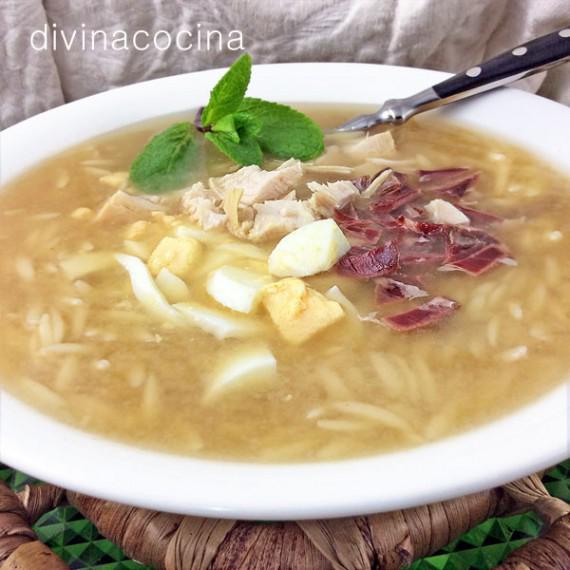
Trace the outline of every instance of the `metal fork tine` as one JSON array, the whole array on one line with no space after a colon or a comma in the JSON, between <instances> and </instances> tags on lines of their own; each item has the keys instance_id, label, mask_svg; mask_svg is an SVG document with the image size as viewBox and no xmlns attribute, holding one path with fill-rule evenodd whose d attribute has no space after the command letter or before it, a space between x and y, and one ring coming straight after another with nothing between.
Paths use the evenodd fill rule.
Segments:
<instances>
[{"instance_id":1,"label":"metal fork tine","mask_svg":"<svg viewBox=\"0 0 570 570\"><path fill-rule=\"evenodd\" d=\"M357 117L343 124L336 128L336 131L343 132L348 132L352 131L365 130L370 128L378 123L378 117L373 114L365 114Z\"/></svg>"}]
</instances>

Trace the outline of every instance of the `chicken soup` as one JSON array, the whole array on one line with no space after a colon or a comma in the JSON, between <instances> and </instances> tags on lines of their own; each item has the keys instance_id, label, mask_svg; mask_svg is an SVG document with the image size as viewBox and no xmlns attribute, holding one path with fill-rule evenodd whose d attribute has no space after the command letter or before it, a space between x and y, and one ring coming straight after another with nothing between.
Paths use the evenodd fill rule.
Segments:
<instances>
[{"instance_id":1,"label":"chicken soup","mask_svg":"<svg viewBox=\"0 0 570 570\"><path fill-rule=\"evenodd\" d=\"M149 139L172 121L163 119L96 139L52 158L9 184L0 195L0 375L5 389L47 413L82 429L141 446L194 456L262 461L315 461L366 455L420 445L490 421L540 396L567 377L570 334L570 291L568 249L570 230L570 182L525 151L480 133L432 120L416 120L390 131L327 135L317 157L303 160L263 154L263 162L239 167L216 145L201 143L185 186L149 195L134 185L131 164ZM299 106L324 130L364 111L357 106Z\"/></svg>"}]
</instances>

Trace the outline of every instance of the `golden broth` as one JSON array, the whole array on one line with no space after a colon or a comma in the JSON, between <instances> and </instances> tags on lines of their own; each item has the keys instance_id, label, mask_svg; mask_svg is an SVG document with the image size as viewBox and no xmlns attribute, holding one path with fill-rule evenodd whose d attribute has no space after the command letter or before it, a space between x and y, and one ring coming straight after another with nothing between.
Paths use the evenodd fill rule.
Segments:
<instances>
[{"instance_id":1,"label":"golden broth","mask_svg":"<svg viewBox=\"0 0 570 570\"><path fill-rule=\"evenodd\" d=\"M429 291L459 301L463 308L437 327L407 334L393 332L377 324L346 318L302 346L292 346L283 341L262 310L255 318L267 324L263 337L278 361L278 381L269 389L235 392L213 403L203 403L204 389L215 365L239 340L219 341L198 329L176 329L149 316L134 298L126 271L117 265L72 281L61 272L60 260L79 252L129 252L126 227L95 224L71 216L79 208L97 209L115 190L99 181L108 172L125 171L152 133L171 122L165 119L106 136L57 156L19 178L0 194L0 372L6 389L49 414L82 428L136 444L184 454L247 460L323 460L391 451L449 435L508 413L560 383L568 372L567 346L570 340L570 266L567 253L570 230L570 182L525 152L492 138L442 123L416 120L394 130L398 153L392 168L404 172L424 168L467 166L480 170L476 207L509 219L491 231L510 247L518 266L501 266L476 278L458 272L437 274ZM361 312L397 313L403 306L374 307L373 285L329 272L306 280L321 293L336 284ZM362 112L359 107L303 106L325 128ZM171 229L172 219L156 216L137 245L149 252ZM189 281L193 301L220 308L205 292L206 271L198 267ZM305 181L342 179L375 172L384 166L370 163L356 168L350 176L308 173ZM210 150L205 162L209 175L220 175L230 165L214 151ZM235 260L236 266L258 268L259 261ZM269 253L274 243L261 245Z\"/></svg>"}]
</instances>

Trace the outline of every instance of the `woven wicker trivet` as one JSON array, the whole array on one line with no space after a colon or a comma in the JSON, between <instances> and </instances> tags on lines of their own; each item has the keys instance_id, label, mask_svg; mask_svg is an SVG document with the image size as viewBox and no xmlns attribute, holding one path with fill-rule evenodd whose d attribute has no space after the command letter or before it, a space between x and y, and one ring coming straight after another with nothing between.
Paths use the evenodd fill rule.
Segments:
<instances>
[{"instance_id":1,"label":"woven wicker trivet","mask_svg":"<svg viewBox=\"0 0 570 570\"><path fill-rule=\"evenodd\" d=\"M533 510L545 523L543 536L514 551L497 570L570 570L570 506L563 501L550 496L537 474L499 488L424 507L354 518L280 523L259 523L178 516L125 506L66 491L50 485L27 486L17 495L4 484L0 484L0 570L62 570L69 567L36 538L31 526L40 516L65 502L74 506L95 524L101 534L117 544L131 557L157 569L179 570L387 570L404 568L416 559L430 554L489 517Z\"/></svg>"}]
</instances>

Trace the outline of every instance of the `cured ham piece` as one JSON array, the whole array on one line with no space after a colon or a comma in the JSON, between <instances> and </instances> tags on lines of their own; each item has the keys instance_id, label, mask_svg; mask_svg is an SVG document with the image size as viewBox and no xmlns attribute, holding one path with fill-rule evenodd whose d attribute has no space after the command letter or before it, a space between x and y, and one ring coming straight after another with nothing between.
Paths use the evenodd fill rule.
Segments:
<instances>
[{"instance_id":1,"label":"cured ham piece","mask_svg":"<svg viewBox=\"0 0 570 570\"><path fill-rule=\"evenodd\" d=\"M352 245L373 245L377 244L382 233L382 229L377 224L370 220L361 220L342 225L340 226Z\"/></svg>"},{"instance_id":2,"label":"cured ham piece","mask_svg":"<svg viewBox=\"0 0 570 570\"><path fill-rule=\"evenodd\" d=\"M359 192L362 192L366 190L374 178L368 175L364 175L359 177L351 179L352 184L357 188Z\"/></svg>"},{"instance_id":3,"label":"cured ham piece","mask_svg":"<svg viewBox=\"0 0 570 570\"><path fill-rule=\"evenodd\" d=\"M368 279L388 275L398 270L399 264L400 253L398 248L394 242L390 241L381 246L369 249L354 247L337 262L337 269L341 274L362 279Z\"/></svg>"},{"instance_id":4,"label":"cured ham piece","mask_svg":"<svg viewBox=\"0 0 570 570\"><path fill-rule=\"evenodd\" d=\"M485 231L479 229L455 228L449 231L448 237L446 261L441 270L461 270L473 276L479 275L494 267L509 256L505 247L495 238Z\"/></svg>"},{"instance_id":5,"label":"cured ham piece","mask_svg":"<svg viewBox=\"0 0 570 570\"><path fill-rule=\"evenodd\" d=\"M340 225L351 222L359 221L360 217L358 212L352 204L347 207L342 209L335 209L333 216L335 221Z\"/></svg>"},{"instance_id":6,"label":"cured ham piece","mask_svg":"<svg viewBox=\"0 0 570 570\"><path fill-rule=\"evenodd\" d=\"M446 234L449 230L449 225L423 221L418 221L402 216L398 217L398 223L403 227L415 233L427 236L434 234Z\"/></svg>"},{"instance_id":7,"label":"cured ham piece","mask_svg":"<svg viewBox=\"0 0 570 570\"><path fill-rule=\"evenodd\" d=\"M403 208L402 212L402 216L403 216L409 219L415 219L423 217L425 214L425 209L420 207L411 205L408 205Z\"/></svg>"},{"instance_id":8,"label":"cured ham piece","mask_svg":"<svg viewBox=\"0 0 570 570\"><path fill-rule=\"evenodd\" d=\"M394 172L389 168L385 168L372 175L365 175L352 179L351 182L356 186L360 193L369 198L375 193Z\"/></svg>"},{"instance_id":9,"label":"cured ham piece","mask_svg":"<svg viewBox=\"0 0 570 570\"><path fill-rule=\"evenodd\" d=\"M499 241L484 230L467 228L451 228L447 235L447 244L446 263L456 263L473 255L490 245L499 245Z\"/></svg>"},{"instance_id":10,"label":"cured ham piece","mask_svg":"<svg viewBox=\"0 0 570 570\"><path fill-rule=\"evenodd\" d=\"M410 266L418 266L414 269L420 269L424 272L437 269L445 260L445 254L440 251L436 251L430 248L431 244L420 247L421 244L416 244L415 247L409 246L402 248L400 257L402 266L406 269L410 269Z\"/></svg>"},{"instance_id":11,"label":"cured ham piece","mask_svg":"<svg viewBox=\"0 0 570 570\"><path fill-rule=\"evenodd\" d=\"M399 221L401 225L402 232L399 236L398 244L401 252L400 256L401 264L404 270L415 269L420 269L416 266L421 265L422 272L427 272L431 269L433 270L446 261L447 254L448 226L426 222L418 222L404 218L400 218Z\"/></svg>"},{"instance_id":12,"label":"cured ham piece","mask_svg":"<svg viewBox=\"0 0 570 570\"><path fill-rule=\"evenodd\" d=\"M367 218L373 221L380 226L383 230L396 230L400 229L400 225L399 219L388 213L384 212L375 212L368 211L366 214Z\"/></svg>"},{"instance_id":13,"label":"cured ham piece","mask_svg":"<svg viewBox=\"0 0 570 570\"><path fill-rule=\"evenodd\" d=\"M508 256L503 249L496 245L490 245L484 247L467 257L446 265L442 267L442 270L453 269L461 270L473 276L479 275L494 267Z\"/></svg>"},{"instance_id":14,"label":"cured ham piece","mask_svg":"<svg viewBox=\"0 0 570 570\"><path fill-rule=\"evenodd\" d=\"M389 278L381 278L376 281L375 295L376 303L379 304L386 304L403 300L408 300L428 296L427 292L417 286L393 279Z\"/></svg>"},{"instance_id":15,"label":"cured ham piece","mask_svg":"<svg viewBox=\"0 0 570 570\"><path fill-rule=\"evenodd\" d=\"M499 216L492 214L468 207L462 206L458 204L454 204L457 208L467 216L474 225L485 225L503 221L503 219Z\"/></svg>"},{"instance_id":16,"label":"cured ham piece","mask_svg":"<svg viewBox=\"0 0 570 570\"><path fill-rule=\"evenodd\" d=\"M382 226L370 219L360 219L356 210L352 209L350 211L340 210L335 210L334 215L334 219L350 241L352 245L376 245L378 242L383 231Z\"/></svg>"},{"instance_id":17,"label":"cured ham piece","mask_svg":"<svg viewBox=\"0 0 570 570\"><path fill-rule=\"evenodd\" d=\"M452 314L460 307L459 303L447 298L441 297L436 297L428 302L408 311L383 318L382 323L394 330L401 332L407 332L433 325L448 317Z\"/></svg>"},{"instance_id":18,"label":"cured ham piece","mask_svg":"<svg viewBox=\"0 0 570 570\"><path fill-rule=\"evenodd\" d=\"M420 190L409 185L406 177L399 173L393 173L381 186L374 195L369 205L369 209L375 213L389 213L419 198L421 194Z\"/></svg>"},{"instance_id":19,"label":"cured ham piece","mask_svg":"<svg viewBox=\"0 0 570 570\"><path fill-rule=\"evenodd\" d=\"M429 170L422 170L418 171L420 187L422 191L450 197L460 198L464 196L466 192L474 186L479 177L479 173L467 168L449 168L451 169Z\"/></svg>"},{"instance_id":20,"label":"cured ham piece","mask_svg":"<svg viewBox=\"0 0 570 570\"><path fill-rule=\"evenodd\" d=\"M502 221L500 217L463 205L462 197L477 181L479 173L466 168L418 171L418 184L412 185L408 176L388 169L373 176L364 176L350 181L360 194L353 202L334 212L334 219L348 238L353 248L337 262L338 273L359 279L376 281L375 292L376 305L383 305L428 296L425 283L439 271L461 271L472 276L477 276L501 264L516 264L505 245L487 231L491 224ZM402 331L412 330L433 324L454 312L460 306L455 302L442 297L436 297L427 303L400 314L384 318L381 322L395 330ZM381 321L374 317L374 322Z\"/></svg>"}]
</instances>

